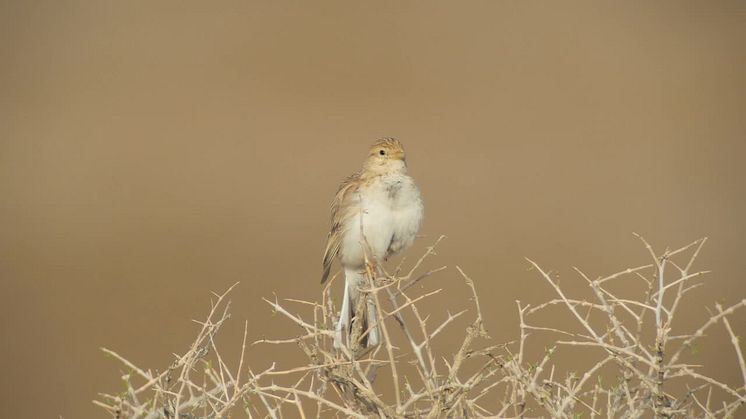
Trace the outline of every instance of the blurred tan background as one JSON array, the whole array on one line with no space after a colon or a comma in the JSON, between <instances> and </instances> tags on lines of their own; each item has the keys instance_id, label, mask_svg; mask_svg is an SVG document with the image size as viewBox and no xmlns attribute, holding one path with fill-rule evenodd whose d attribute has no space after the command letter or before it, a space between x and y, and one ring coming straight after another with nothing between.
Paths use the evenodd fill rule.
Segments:
<instances>
[{"instance_id":1,"label":"blurred tan background","mask_svg":"<svg viewBox=\"0 0 746 419\"><path fill-rule=\"evenodd\" d=\"M746 4L742 2L620 2L616 4L512 2L126 2L0 2L0 218L1 344L0 417L105 417L90 401L100 391L118 391L121 366L98 351L100 346L112 348L145 367L160 368L185 347L209 304L209 293L241 280L233 299L234 320L220 337L225 348L239 348L243 319L250 319L250 337L286 336L295 332L260 301L262 295L317 299L322 248L328 226L328 206L340 180L359 167L369 144L379 136L397 136L407 147L411 172L420 184L427 205L423 236L407 254L414 258L441 233L448 236L432 265L460 265L474 278L485 299L488 331L500 342L517 337L515 299L534 303L550 295L545 283L527 269L524 255L561 274L570 291L583 285L570 271L575 264L594 276L647 262L646 253L631 233L642 233L658 248L683 245L702 236L710 237L699 266L713 271L686 311L694 319L707 315L704 304L731 303L745 296L746 194ZM708 372L736 385L740 377L729 343L718 334L725 357L702 347ZM432 300L440 314L444 304L464 305L465 290L451 269L432 279L432 286L453 290ZM252 347L250 364L257 369L274 360L285 366L300 359L294 346L281 349ZM732 319L739 334L746 332L746 316L742 312ZM452 333L443 343L456 343L460 336Z\"/></svg>"}]
</instances>

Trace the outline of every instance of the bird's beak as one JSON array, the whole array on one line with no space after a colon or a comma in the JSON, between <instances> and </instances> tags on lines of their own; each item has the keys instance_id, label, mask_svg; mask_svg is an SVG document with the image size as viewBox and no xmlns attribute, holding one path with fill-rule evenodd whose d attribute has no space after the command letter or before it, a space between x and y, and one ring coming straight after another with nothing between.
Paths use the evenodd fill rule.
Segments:
<instances>
[{"instance_id":1,"label":"bird's beak","mask_svg":"<svg viewBox=\"0 0 746 419\"><path fill-rule=\"evenodd\" d=\"M393 159L396 160L400 160L406 162L405 154L402 152L397 152L391 155L392 160Z\"/></svg>"}]
</instances>

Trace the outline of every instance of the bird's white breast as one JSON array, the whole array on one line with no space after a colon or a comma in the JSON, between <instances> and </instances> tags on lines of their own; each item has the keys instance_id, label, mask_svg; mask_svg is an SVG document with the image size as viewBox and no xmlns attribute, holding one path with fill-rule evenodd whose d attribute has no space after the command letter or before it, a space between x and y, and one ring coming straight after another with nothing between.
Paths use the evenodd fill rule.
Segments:
<instances>
[{"instance_id":1,"label":"bird's white breast","mask_svg":"<svg viewBox=\"0 0 746 419\"><path fill-rule=\"evenodd\" d=\"M423 207L419 190L410 176L396 173L379 176L371 183L360 188L356 200L355 213L346 226L342 245L342 263L347 267L362 268L364 261L361 232L370 247L373 259L380 261L410 246L414 240L423 218Z\"/></svg>"}]
</instances>

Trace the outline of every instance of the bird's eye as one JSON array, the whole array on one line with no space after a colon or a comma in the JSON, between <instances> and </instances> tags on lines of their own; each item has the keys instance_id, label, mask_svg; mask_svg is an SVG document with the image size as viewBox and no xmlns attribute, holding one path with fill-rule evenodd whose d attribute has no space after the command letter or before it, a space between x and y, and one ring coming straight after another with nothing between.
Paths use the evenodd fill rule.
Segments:
<instances>
[{"instance_id":1,"label":"bird's eye","mask_svg":"<svg viewBox=\"0 0 746 419\"><path fill-rule=\"evenodd\" d=\"M381 149L379 152L380 155L384 155L386 154L385 150Z\"/></svg>"}]
</instances>

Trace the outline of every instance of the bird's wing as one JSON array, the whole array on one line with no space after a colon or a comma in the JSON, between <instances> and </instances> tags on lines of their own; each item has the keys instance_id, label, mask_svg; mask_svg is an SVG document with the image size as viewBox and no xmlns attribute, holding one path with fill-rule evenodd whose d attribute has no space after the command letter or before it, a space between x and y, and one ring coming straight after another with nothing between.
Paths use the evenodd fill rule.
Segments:
<instances>
[{"instance_id":1,"label":"bird's wing","mask_svg":"<svg viewBox=\"0 0 746 419\"><path fill-rule=\"evenodd\" d=\"M327 237L327 241L323 259L323 271L320 283L324 283L328 278L334 258L339 254L341 244L343 235L343 227L346 221L353 213L351 204L355 193L358 189L361 177L361 173L354 173L345 179L341 184L336 194L331 206L331 229Z\"/></svg>"}]
</instances>

